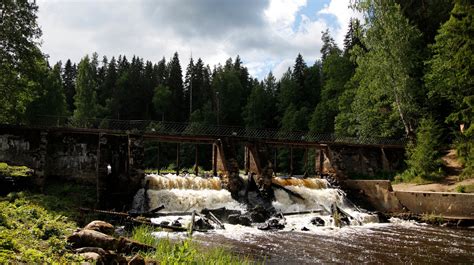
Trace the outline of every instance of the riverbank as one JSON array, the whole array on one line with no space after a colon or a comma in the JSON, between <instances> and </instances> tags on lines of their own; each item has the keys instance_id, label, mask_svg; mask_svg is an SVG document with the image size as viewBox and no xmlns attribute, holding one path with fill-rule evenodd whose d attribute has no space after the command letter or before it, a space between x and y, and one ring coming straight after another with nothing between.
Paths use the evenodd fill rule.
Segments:
<instances>
[{"instance_id":1,"label":"riverbank","mask_svg":"<svg viewBox=\"0 0 474 265\"><path fill-rule=\"evenodd\" d=\"M102 217L95 214L84 214L79 211L79 207L93 207L95 203L95 194L94 187L63 183L51 183L46 186L43 194L28 191L12 192L5 196L0 197L0 264L19 263L33 264L44 263L52 263L67 264L85 261L85 257L75 253L66 238L79 228L91 221ZM190 239L170 241L169 239L157 239L150 236L154 228L140 227L125 232L124 236L156 247L157 251L150 251L142 254L146 261L157 264L189 261L199 265L209 262L216 264L249 264L253 262L245 257L235 255L223 248L213 247L203 247ZM128 255L125 259L131 259L134 255Z\"/></svg>"},{"instance_id":2,"label":"riverbank","mask_svg":"<svg viewBox=\"0 0 474 265\"><path fill-rule=\"evenodd\" d=\"M470 193L474 193L474 176L461 178L461 173L463 168L458 158L455 150L451 149L446 152L442 159L445 175L437 180L426 181L423 183L392 183L393 190L396 191L425 192L451 192Z\"/></svg>"}]
</instances>

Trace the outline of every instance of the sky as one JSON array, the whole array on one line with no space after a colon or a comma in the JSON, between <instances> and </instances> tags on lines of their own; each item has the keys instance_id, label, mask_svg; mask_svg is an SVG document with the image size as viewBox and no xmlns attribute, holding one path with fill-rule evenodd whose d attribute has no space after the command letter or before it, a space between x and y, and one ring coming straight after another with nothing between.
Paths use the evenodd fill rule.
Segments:
<instances>
[{"instance_id":1,"label":"sky","mask_svg":"<svg viewBox=\"0 0 474 265\"><path fill-rule=\"evenodd\" d=\"M200 57L208 65L224 64L229 57L235 58L238 54L252 76L262 79L271 71L278 78L293 64L297 55L301 53L307 64L311 65L320 57L321 39L322 31L328 29L341 49L350 18L361 16L349 8L350 0L37 0L38 8L38 22L43 32L42 39L42 51L48 55L50 63L70 59L76 63L87 54L98 53L100 57L126 55L129 59L134 55L156 63L164 57L168 60L178 51L182 68L185 69L191 56L195 59Z\"/></svg>"}]
</instances>

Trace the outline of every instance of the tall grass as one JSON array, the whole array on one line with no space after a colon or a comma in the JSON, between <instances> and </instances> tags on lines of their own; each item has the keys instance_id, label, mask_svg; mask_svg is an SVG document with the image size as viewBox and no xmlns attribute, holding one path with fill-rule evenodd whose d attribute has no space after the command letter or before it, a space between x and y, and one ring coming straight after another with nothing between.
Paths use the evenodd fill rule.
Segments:
<instances>
[{"instance_id":1,"label":"tall grass","mask_svg":"<svg viewBox=\"0 0 474 265\"><path fill-rule=\"evenodd\" d=\"M240 257L231 253L227 250L220 247L209 249L204 249L190 239L181 240L173 243L170 239L158 239L151 234L155 231L152 227L144 226L135 227L132 233L132 239L133 239L142 243L154 246L156 250L151 252L141 253L148 260L160 262L160 264L240 264L251 264L256 263L245 257Z\"/></svg>"}]
</instances>

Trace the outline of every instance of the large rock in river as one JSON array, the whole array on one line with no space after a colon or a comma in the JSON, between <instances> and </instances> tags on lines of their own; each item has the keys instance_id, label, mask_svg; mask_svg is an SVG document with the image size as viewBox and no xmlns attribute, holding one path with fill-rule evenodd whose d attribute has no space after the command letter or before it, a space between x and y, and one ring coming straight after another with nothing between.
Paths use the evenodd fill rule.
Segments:
<instances>
[{"instance_id":1,"label":"large rock in river","mask_svg":"<svg viewBox=\"0 0 474 265\"><path fill-rule=\"evenodd\" d=\"M114 226L111 224L103 221L97 220L90 222L89 224L84 227L84 229L97 231L108 235L112 235L114 232Z\"/></svg>"}]
</instances>

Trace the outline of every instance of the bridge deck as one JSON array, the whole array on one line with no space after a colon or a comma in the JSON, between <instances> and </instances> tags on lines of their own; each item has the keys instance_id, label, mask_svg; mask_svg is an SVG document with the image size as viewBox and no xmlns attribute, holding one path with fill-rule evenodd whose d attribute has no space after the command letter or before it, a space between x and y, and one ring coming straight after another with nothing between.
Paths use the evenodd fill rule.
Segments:
<instances>
[{"instance_id":1,"label":"bridge deck","mask_svg":"<svg viewBox=\"0 0 474 265\"><path fill-rule=\"evenodd\" d=\"M28 125L15 125L1 124L0 127L4 128L9 127L18 127L36 129L44 129L57 131L93 134L97 133L112 134L117 134L121 135L129 133L142 134L145 139L155 139L160 141L175 142L212 143L221 138L232 138L238 141L256 141L266 143L270 145L315 146L340 145L363 146L389 147L394 148L403 148L406 141L405 139L394 139L370 137L360 138L338 136L334 134L325 134L301 131L287 131L275 129L264 129L248 128L232 126L225 126L207 125L199 123L186 123L162 122L143 120L121 120L99 119L90 119L78 121L74 121L69 117L43 117Z\"/></svg>"}]
</instances>

